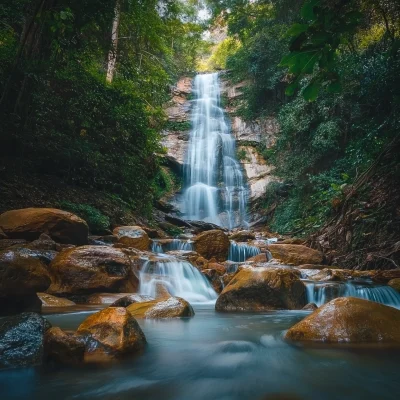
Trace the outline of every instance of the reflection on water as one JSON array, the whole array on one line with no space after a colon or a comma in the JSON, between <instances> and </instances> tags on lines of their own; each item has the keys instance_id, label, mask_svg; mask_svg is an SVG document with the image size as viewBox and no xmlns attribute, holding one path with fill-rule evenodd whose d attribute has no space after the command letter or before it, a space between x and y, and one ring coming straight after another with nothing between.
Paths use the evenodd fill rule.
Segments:
<instances>
[{"instance_id":1,"label":"reflection on water","mask_svg":"<svg viewBox=\"0 0 400 400\"><path fill-rule=\"evenodd\" d=\"M296 395L301 399L398 399L399 354L378 352L353 352L337 349L302 349L291 346L282 340L285 330L308 314L304 312L283 311L260 314L216 314L212 305L203 306L197 305L195 318L178 320L148 320L139 322L148 340L148 348L144 354L121 363L105 366L88 366L45 371L34 369L4 371L0 373L1 399L46 399L169 400L260 400L270 393L282 393ZM49 315L50 322L65 329L74 329L88 314Z\"/></svg>"}]
</instances>

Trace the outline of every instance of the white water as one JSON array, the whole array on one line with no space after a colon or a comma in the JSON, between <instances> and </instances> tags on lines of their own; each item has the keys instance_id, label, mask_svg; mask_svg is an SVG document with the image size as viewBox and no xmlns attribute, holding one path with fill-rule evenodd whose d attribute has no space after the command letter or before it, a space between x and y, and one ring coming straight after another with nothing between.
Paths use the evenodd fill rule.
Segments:
<instances>
[{"instance_id":1,"label":"white water","mask_svg":"<svg viewBox=\"0 0 400 400\"><path fill-rule=\"evenodd\" d=\"M388 286L375 286L367 284L348 282L306 282L306 285L308 302L315 303L318 307L337 297L348 297L350 296L364 299L376 302L398 308L400 308L400 294L398 293L392 288Z\"/></svg>"},{"instance_id":2,"label":"white water","mask_svg":"<svg viewBox=\"0 0 400 400\"><path fill-rule=\"evenodd\" d=\"M195 97L192 115L192 127L186 164L184 201L181 210L188 220L202 220L229 228L246 225L246 214L247 190L240 165L236 158L236 147L234 138L230 133L229 126L225 118L223 110L220 106L220 87L217 73L196 75L194 82L194 91Z\"/></svg>"},{"instance_id":3,"label":"white water","mask_svg":"<svg viewBox=\"0 0 400 400\"><path fill-rule=\"evenodd\" d=\"M154 253L164 253L168 251L181 250L189 251L193 250L193 242L192 242L188 240L174 239L169 242L165 243L164 244L159 242L160 241L153 240L151 250Z\"/></svg>"},{"instance_id":4,"label":"white water","mask_svg":"<svg viewBox=\"0 0 400 400\"><path fill-rule=\"evenodd\" d=\"M249 245L245 243L238 243L234 241L231 241L230 246L228 258L229 261L241 262L245 261L249 258L257 255L261 253L260 249L258 247Z\"/></svg>"},{"instance_id":5,"label":"white water","mask_svg":"<svg viewBox=\"0 0 400 400\"><path fill-rule=\"evenodd\" d=\"M157 289L157 284L162 284L168 291L171 295L181 297L190 302L207 302L214 301L218 296L206 278L194 267L187 261L179 260L174 257L165 255L154 261L150 260L145 262L140 272L140 294L156 297Z\"/></svg>"}]
</instances>

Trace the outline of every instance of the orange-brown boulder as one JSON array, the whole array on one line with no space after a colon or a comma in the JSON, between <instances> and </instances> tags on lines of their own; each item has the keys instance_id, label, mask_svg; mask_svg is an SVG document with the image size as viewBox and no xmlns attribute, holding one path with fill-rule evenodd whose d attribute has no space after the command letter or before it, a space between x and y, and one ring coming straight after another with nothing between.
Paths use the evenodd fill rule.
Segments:
<instances>
[{"instance_id":1,"label":"orange-brown boulder","mask_svg":"<svg viewBox=\"0 0 400 400\"><path fill-rule=\"evenodd\" d=\"M133 303L149 301L154 299L149 296L145 295L141 295L134 293L135 294L130 294L120 298L113 303L112 303L110 307L127 307Z\"/></svg>"},{"instance_id":2,"label":"orange-brown boulder","mask_svg":"<svg viewBox=\"0 0 400 400\"><path fill-rule=\"evenodd\" d=\"M253 232L244 230L243 231L239 231L234 233L228 238L237 242L246 242L250 240L254 240L255 239L255 235Z\"/></svg>"},{"instance_id":3,"label":"orange-brown boulder","mask_svg":"<svg viewBox=\"0 0 400 400\"><path fill-rule=\"evenodd\" d=\"M201 233L194 238L194 244L196 252L207 259L210 259L214 257L217 261L225 261L228 257L230 242L228 237L223 231L219 230L209 230Z\"/></svg>"},{"instance_id":4,"label":"orange-brown boulder","mask_svg":"<svg viewBox=\"0 0 400 400\"><path fill-rule=\"evenodd\" d=\"M318 251L302 245L286 244L270 244L268 248L274 258L279 260L287 264L297 265L308 264L321 264L323 260L323 254Z\"/></svg>"},{"instance_id":5,"label":"orange-brown boulder","mask_svg":"<svg viewBox=\"0 0 400 400\"><path fill-rule=\"evenodd\" d=\"M51 208L27 208L16 210L8 211L0 215L0 226L9 238L32 240L37 239L43 233L47 234L53 239L59 242L81 245L88 243L88 226L84 220L69 212Z\"/></svg>"},{"instance_id":6,"label":"orange-brown boulder","mask_svg":"<svg viewBox=\"0 0 400 400\"><path fill-rule=\"evenodd\" d=\"M44 337L44 361L48 363L51 362L62 364L78 364L84 362L85 344L81 337L74 334L65 332L58 327L53 327L48 329Z\"/></svg>"},{"instance_id":7,"label":"orange-brown boulder","mask_svg":"<svg viewBox=\"0 0 400 400\"><path fill-rule=\"evenodd\" d=\"M388 283L388 285L398 292L400 293L400 278L394 278L396 279L391 279Z\"/></svg>"},{"instance_id":8,"label":"orange-brown boulder","mask_svg":"<svg viewBox=\"0 0 400 400\"><path fill-rule=\"evenodd\" d=\"M221 275L214 269L204 269L200 272L202 272L211 284L213 288L217 293L221 292L223 288L223 284L221 280Z\"/></svg>"},{"instance_id":9,"label":"orange-brown boulder","mask_svg":"<svg viewBox=\"0 0 400 400\"><path fill-rule=\"evenodd\" d=\"M343 297L335 299L324 305L288 330L286 334L285 338L292 341L332 343L375 343L400 345L400 310L367 300L351 297Z\"/></svg>"},{"instance_id":10,"label":"orange-brown boulder","mask_svg":"<svg viewBox=\"0 0 400 400\"><path fill-rule=\"evenodd\" d=\"M218 298L215 307L217 311L260 311L280 309L302 309L306 304L306 288L304 284L300 279L298 274L293 270L281 268L251 268L247 267L241 269L233 278L224 289Z\"/></svg>"},{"instance_id":11,"label":"orange-brown boulder","mask_svg":"<svg viewBox=\"0 0 400 400\"><path fill-rule=\"evenodd\" d=\"M247 262L264 263L269 262L267 253L261 253L257 255L250 258L245 261Z\"/></svg>"},{"instance_id":12,"label":"orange-brown boulder","mask_svg":"<svg viewBox=\"0 0 400 400\"><path fill-rule=\"evenodd\" d=\"M90 316L78 327L77 334L82 335L86 341L85 361L93 361L123 356L123 355L136 352L144 348L146 341L145 336L136 320L126 308L122 307L109 307Z\"/></svg>"},{"instance_id":13,"label":"orange-brown boulder","mask_svg":"<svg viewBox=\"0 0 400 400\"><path fill-rule=\"evenodd\" d=\"M181 298L169 296L150 301L133 303L126 308L134 317L139 318L152 319L169 318L190 317L194 315L193 309L187 301Z\"/></svg>"},{"instance_id":14,"label":"orange-brown boulder","mask_svg":"<svg viewBox=\"0 0 400 400\"><path fill-rule=\"evenodd\" d=\"M102 292L117 292L129 293L137 290L139 283L138 279L133 272L131 259L122 250L107 246L90 246L88 245L65 250L60 253L50 264L49 269L52 279L52 283L48 291L50 294L86 294Z\"/></svg>"},{"instance_id":15,"label":"orange-brown boulder","mask_svg":"<svg viewBox=\"0 0 400 400\"><path fill-rule=\"evenodd\" d=\"M141 227L137 226L122 226L114 229L113 233L118 239L118 243L126 246L135 248L139 250L148 250L150 245L150 239L148 235Z\"/></svg>"}]
</instances>

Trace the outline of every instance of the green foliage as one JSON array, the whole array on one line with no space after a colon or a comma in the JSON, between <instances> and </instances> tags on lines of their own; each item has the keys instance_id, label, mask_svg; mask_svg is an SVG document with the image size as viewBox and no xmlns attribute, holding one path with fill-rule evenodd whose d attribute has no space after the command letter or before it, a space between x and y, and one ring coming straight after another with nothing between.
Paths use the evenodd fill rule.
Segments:
<instances>
[{"instance_id":1,"label":"green foliage","mask_svg":"<svg viewBox=\"0 0 400 400\"><path fill-rule=\"evenodd\" d=\"M237 159L241 161L247 160L247 154L245 150L246 149L241 148L237 150Z\"/></svg>"},{"instance_id":2,"label":"green foliage","mask_svg":"<svg viewBox=\"0 0 400 400\"><path fill-rule=\"evenodd\" d=\"M110 221L108 217L103 214L96 208L88 204L78 204L64 201L59 203L60 208L64 210L69 211L77 215L86 221L92 233L102 233L110 228Z\"/></svg>"},{"instance_id":3,"label":"green foliage","mask_svg":"<svg viewBox=\"0 0 400 400\"><path fill-rule=\"evenodd\" d=\"M154 194L155 199L161 199L162 197L170 195L174 193L179 190L181 186L181 182L178 176L177 176L168 168L163 166L159 170L154 180L153 188Z\"/></svg>"},{"instance_id":4,"label":"green foliage","mask_svg":"<svg viewBox=\"0 0 400 400\"><path fill-rule=\"evenodd\" d=\"M174 121L169 121L165 123L164 128L164 129L172 131L187 131L191 129L191 122L189 121L180 122Z\"/></svg>"}]
</instances>

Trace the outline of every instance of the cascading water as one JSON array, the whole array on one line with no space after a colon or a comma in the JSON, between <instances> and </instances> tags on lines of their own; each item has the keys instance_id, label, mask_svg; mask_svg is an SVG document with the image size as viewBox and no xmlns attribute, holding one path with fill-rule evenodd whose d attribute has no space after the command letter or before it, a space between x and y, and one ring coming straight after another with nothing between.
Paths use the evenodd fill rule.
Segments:
<instances>
[{"instance_id":1,"label":"cascading water","mask_svg":"<svg viewBox=\"0 0 400 400\"><path fill-rule=\"evenodd\" d=\"M164 253L168 251L182 250L189 251L193 250L193 242L186 240L177 239L173 239L168 242L164 243L160 243L159 241L153 240L152 244L151 251L155 253Z\"/></svg>"},{"instance_id":2,"label":"cascading water","mask_svg":"<svg viewBox=\"0 0 400 400\"><path fill-rule=\"evenodd\" d=\"M234 138L230 133L229 126L225 118L223 110L220 106L220 93L218 73L196 75L194 82L194 91L196 98L192 114L192 128L186 165L184 202L181 210L188 220L202 220L229 228L246 225L246 214L247 190L240 165L236 159L236 146Z\"/></svg>"},{"instance_id":3,"label":"cascading water","mask_svg":"<svg viewBox=\"0 0 400 400\"><path fill-rule=\"evenodd\" d=\"M157 289L157 284L162 284L168 291L171 295L181 297L190 302L205 302L214 301L218 296L206 278L194 267L188 262L164 255L159 257L155 260L149 260L145 262L140 271L140 294L156 297Z\"/></svg>"},{"instance_id":4,"label":"cascading water","mask_svg":"<svg viewBox=\"0 0 400 400\"><path fill-rule=\"evenodd\" d=\"M376 286L372 285L367 282L363 283L359 282L315 282L305 281L307 292L308 302L315 303L318 307L337 297L349 297L349 296L361 298L398 308L400 308L400 294L398 293L392 288L388 286Z\"/></svg>"},{"instance_id":5,"label":"cascading water","mask_svg":"<svg viewBox=\"0 0 400 400\"><path fill-rule=\"evenodd\" d=\"M229 261L240 262L246 261L249 258L257 255L261 253L260 249L258 247L249 245L245 243L238 243L234 241L231 241L230 246L228 258Z\"/></svg>"}]
</instances>

